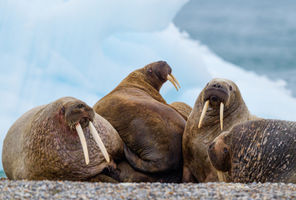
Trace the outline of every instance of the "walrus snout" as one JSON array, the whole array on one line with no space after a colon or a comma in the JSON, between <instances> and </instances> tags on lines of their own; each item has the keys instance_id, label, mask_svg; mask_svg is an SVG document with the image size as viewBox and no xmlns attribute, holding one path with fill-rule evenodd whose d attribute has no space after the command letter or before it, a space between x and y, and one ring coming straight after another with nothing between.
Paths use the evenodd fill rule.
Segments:
<instances>
[{"instance_id":1,"label":"walrus snout","mask_svg":"<svg viewBox=\"0 0 296 200\"><path fill-rule=\"evenodd\" d=\"M224 109L224 105L227 104L229 97L229 93L227 88L221 84L217 83L212 83L212 84L207 86L207 87L204 91L204 105L199 122L198 127L199 128L201 128L202 124L202 122L205 116L209 106L210 106L215 109L218 108L220 108L220 127L222 131L223 129L223 121Z\"/></svg>"},{"instance_id":2,"label":"walrus snout","mask_svg":"<svg viewBox=\"0 0 296 200\"><path fill-rule=\"evenodd\" d=\"M107 151L105 146L102 141L99 134L98 133L92 122L94 118L95 114L94 110L85 103L80 101L79 102L75 101L71 101L64 104L62 110L64 110L65 118L65 119L67 123L70 127L72 129L76 129L81 144L85 159L85 162L88 166L89 162L89 158L87 144L84 133L84 129L88 127L94 139L101 151L103 155L108 163L110 162L110 158Z\"/></svg>"},{"instance_id":3,"label":"walrus snout","mask_svg":"<svg viewBox=\"0 0 296 200\"><path fill-rule=\"evenodd\" d=\"M208 150L208 155L213 166L218 170L224 172L229 171L231 166L230 159L231 161L230 155L229 148L223 141L223 139L218 138L218 141L217 139L209 145Z\"/></svg>"},{"instance_id":4,"label":"walrus snout","mask_svg":"<svg viewBox=\"0 0 296 200\"><path fill-rule=\"evenodd\" d=\"M93 121L94 117L95 114L93 109L84 103L80 102L82 103L77 103L70 105L63 106L65 107L65 118L67 122L71 128L74 128L75 125L77 125L77 123L80 123L83 129L89 125L89 121Z\"/></svg>"},{"instance_id":5,"label":"walrus snout","mask_svg":"<svg viewBox=\"0 0 296 200\"><path fill-rule=\"evenodd\" d=\"M157 78L160 82L160 84L155 85L155 89L156 87L159 91L161 85L168 80L173 84L177 91L180 87L180 85L178 81L174 76L172 73L172 70L170 66L164 61L157 61L146 66L149 75L155 74ZM153 82L155 82L154 80ZM156 82L158 82L157 80Z\"/></svg>"},{"instance_id":6,"label":"walrus snout","mask_svg":"<svg viewBox=\"0 0 296 200\"><path fill-rule=\"evenodd\" d=\"M226 104L227 101L229 97L229 94L226 88L219 84L213 84L206 89L204 93L204 101L205 101L209 100L210 102L211 107L217 108L218 107L219 107L221 102L225 104Z\"/></svg>"}]
</instances>

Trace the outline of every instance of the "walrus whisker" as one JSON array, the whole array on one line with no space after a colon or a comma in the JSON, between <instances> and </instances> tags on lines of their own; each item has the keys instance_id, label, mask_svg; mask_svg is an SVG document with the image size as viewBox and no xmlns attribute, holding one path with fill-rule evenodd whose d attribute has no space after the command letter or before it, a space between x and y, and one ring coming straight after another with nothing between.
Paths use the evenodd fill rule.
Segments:
<instances>
[{"instance_id":1,"label":"walrus whisker","mask_svg":"<svg viewBox=\"0 0 296 200\"><path fill-rule=\"evenodd\" d=\"M91 133L96 142L102 153L104 157L108 163L110 162L110 158L107 151L105 146L100 137L92 122L90 120L89 125L90 133Z\"/></svg>"},{"instance_id":2,"label":"walrus whisker","mask_svg":"<svg viewBox=\"0 0 296 200\"><path fill-rule=\"evenodd\" d=\"M209 105L209 100L207 100L204 105L201 115L198 126L198 128L201 128L202 123L208 109Z\"/></svg>"},{"instance_id":3,"label":"walrus whisker","mask_svg":"<svg viewBox=\"0 0 296 200\"><path fill-rule=\"evenodd\" d=\"M90 164L89 163L89 158L87 146L86 140L81 126L80 123L77 123L77 125L75 127L79 137L82 147L84 155L86 165Z\"/></svg>"},{"instance_id":4,"label":"walrus whisker","mask_svg":"<svg viewBox=\"0 0 296 200\"><path fill-rule=\"evenodd\" d=\"M224 104L225 103L221 102L220 107L220 122L221 132L223 129L223 120L224 108Z\"/></svg>"},{"instance_id":5,"label":"walrus whisker","mask_svg":"<svg viewBox=\"0 0 296 200\"><path fill-rule=\"evenodd\" d=\"M167 79L173 84L177 91L178 91L178 88L174 80L171 75L167 75Z\"/></svg>"},{"instance_id":6,"label":"walrus whisker","mask_svg":"<svg viewBox=\"0 0 296 200\"><path fill-rule=\"evenodd\" d=\"M181 87L178 81L172 73L171 76L175 82L175 84L176 82L180 89Z\"/></svg>"}]
</instances>

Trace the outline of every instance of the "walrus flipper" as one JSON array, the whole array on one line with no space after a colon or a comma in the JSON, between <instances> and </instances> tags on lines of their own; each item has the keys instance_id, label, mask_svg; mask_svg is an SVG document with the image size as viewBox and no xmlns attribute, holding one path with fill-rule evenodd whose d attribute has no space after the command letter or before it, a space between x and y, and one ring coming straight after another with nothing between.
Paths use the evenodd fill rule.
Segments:
<instances>
[{"instance_id":1,"label":"walrus flipper","mask_svg":"<svg viewBox=\"0 0 296 200\"><path fill-rule=\"evenodd\" d=\"M155 160L144 160L137 155L133 152L124 144L124 153L126 158L132 167L137 170L143 172L153 173L165 171L165 170L169 169L169 166L163 163L167 163L162 161L164 160L160 158Z\"/></svg>"}]
</instances>

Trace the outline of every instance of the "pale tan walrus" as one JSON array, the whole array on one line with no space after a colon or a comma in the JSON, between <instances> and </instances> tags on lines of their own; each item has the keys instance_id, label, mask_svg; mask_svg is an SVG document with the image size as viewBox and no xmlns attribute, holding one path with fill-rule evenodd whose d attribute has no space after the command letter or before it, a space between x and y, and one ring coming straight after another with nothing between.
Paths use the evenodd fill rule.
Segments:
<instances>
[{"instance_id":1,"label":"pale tan walrus","mask_svg":"<svg viewBox=\"0 0 296 200\"><path fill-rule=\"evenodd\" d=\"M187 121L183 137L183 156L184 160L183 177L183 182L201 182L218 181L217 170L210 163L207 152L208 146L222 131L230 130L235 125L255 118L257 117L251 115L246 105L236 84L229 80L223 79L213 79L205 87L200 94ZM222 180L223 174L219 173L220 178L218 179Z\"/></svg>"}]
</instances>

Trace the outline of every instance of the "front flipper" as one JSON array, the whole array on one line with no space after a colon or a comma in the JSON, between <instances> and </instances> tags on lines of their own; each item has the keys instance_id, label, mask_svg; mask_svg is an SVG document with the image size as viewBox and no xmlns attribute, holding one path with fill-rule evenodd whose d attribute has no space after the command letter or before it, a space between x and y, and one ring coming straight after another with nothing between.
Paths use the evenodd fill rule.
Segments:
<instances>
[{"instance_id":1,"label":"front flipper","mask_svg":"<svg viewBox=\"0 0 296 200\"><path fill-rule=\"evenodd\" d=\"M124 153L126 158L132 167L136 169L137 170L148 173L153 173L162 172L168 170L170 165L165 161L168 159L157 158L154 160L146 160L142 159L137 155L133 152L124 144Z\"/></svg>"},{"instance_id":2,"label":"front flipper","mask_svg":"<svg viewBox=\"0 0 296 200\"><path fill-rule=\"evenodd\" d=\"M120 170L116 169L116 166L109 166L105 168L101 173L87 179L88 182L104 182L115 183L119 183L120 179L119 180Z\"/></svg>"},{"instance_id":3,"label":"front flipper","mask_svg":"<svg viewBox=\"0 0 296 200\"><path fill-rule=\"evenodd\" d=\"M191 182L192 183L196 183L198 182L190 171L188 167L184 166L183 169L183 176L182 181L183 183L187 183Z\"/></svg>"}]
</instances>

